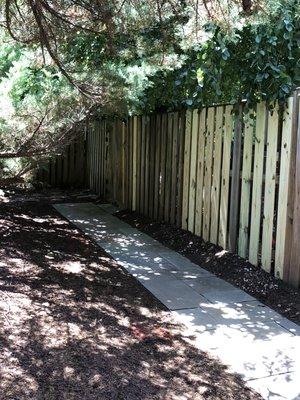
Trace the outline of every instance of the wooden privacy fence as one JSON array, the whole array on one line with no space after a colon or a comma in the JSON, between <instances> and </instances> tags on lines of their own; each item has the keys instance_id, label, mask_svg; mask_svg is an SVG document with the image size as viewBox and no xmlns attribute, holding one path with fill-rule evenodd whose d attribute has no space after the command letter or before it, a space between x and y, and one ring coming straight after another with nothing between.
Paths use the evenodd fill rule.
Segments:
<instances>
[{"instance_id":1,"label":"wooden privacy fence","mask_svg":"<svg viewBox=\"0 0 300 400\"><path fill-rule=\"evenodd\" d=\"M52 158L47 162L40 164L35 177L36 181L46 182L55 187L81 187L85 186L87 170L86 167L86 136L85 132L78 135L78 137L71 144L66 147L61 155Z\"/></svg>"},{"instance_id":2,"label":"wooden privacy fence","mask_svg":"<svg viewBox=\"0 0 300 400\"><path fill-rule=\"evenodd\" d=\"M155 219L172 223L226 249L237 253L255 265L296 286L300 285L300 150L299 91L288 99L285 111L275 108L272 112L261 102L254 110L246 110L242 104L236 113L232 105L222 105L187 111L129 117L126 121L112 120L89 121L81 132L76 141L69 146L63 155L51 159L49 165L38 170L38 179L49 182L52 186L69 187L89 187L107 200Z\"/></svg>"},{"instance_id":3,"label":"wooden privacy fence","mask_svg":"<svg viewBox=\"0 0 300 400\"><path fill-rule=\"evenodd\" d=\"M300 283L300 160L299 100L297 93L288 100L287 108L283 112L276 108L271 112L262 102L253 110L247 111L240 105L238 113L233 113L233 105L208 107L197 110L131 117L124 121L97 121L89 124L87 138L87 162L89 187L108 200L153 218L173 223L200 236L205 240L237 253L255 265L296 286Z\"/></svg>"}]
</instances>

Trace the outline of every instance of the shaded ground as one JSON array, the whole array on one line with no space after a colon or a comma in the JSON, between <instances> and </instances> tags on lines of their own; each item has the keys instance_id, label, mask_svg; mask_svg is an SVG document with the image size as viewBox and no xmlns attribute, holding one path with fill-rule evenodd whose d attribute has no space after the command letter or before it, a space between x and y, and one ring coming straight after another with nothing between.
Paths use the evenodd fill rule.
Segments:
<instances>
[{"instance_id":1,"label":"shaded ground","mask_svg":"<svg viewBox=\"0 0 300 400\"><path fill-rule=\"evenodd\" d=\"M36 196L35 201L14 201L0 204L0 400L50 400L107 399L111 400L160 399L171 400L196 399L261 399L258 395L247 389L239 378L228 373L225 367L186 343L180 335L180 328L169 321L163 306L92 242L66 221L59 216L49 204L49 196Z\"/></svg>"},{"instance_id":2,"label":"shaded ground","mask_svg":"<svg viewBox=\"0 0 300 400\"><path fill-rule=\"evenodd\" d=\"M300 291L292 288L280 280L276 279L262 269L255 267L248 262L237 255L228 252L224 252L221 248L210 243L205 242L199 237L193 234L166 223L157 222L133 212L126 210L114 214L124 221L146 233L165 245L177 251L190 259L191 261L212 272L216 275L238 287L293 321L300 323Z\"/></svg>"}]
</instances>

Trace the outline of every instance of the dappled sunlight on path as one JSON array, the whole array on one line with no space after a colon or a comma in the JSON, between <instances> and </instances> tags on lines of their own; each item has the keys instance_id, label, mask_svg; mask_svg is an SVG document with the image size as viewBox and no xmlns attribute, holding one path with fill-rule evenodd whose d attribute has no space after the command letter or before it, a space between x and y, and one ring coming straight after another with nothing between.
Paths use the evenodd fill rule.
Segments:
<instances>
[{"instance_id":1,"label":"dappled sunlight on path","mask_svg":"<svg viewBox=\"0 0 300 400\"><path fill-rule=\"evenodd\" d=\"M181 335L182 328L173 322L162 305L108 256L74 228L47 205L1 205L0 296L0 400L57 399L171 399L259 399L258 395L251 392L238 377L229 374L224 366L186 342Z\"/></svg>"}]
</instances>

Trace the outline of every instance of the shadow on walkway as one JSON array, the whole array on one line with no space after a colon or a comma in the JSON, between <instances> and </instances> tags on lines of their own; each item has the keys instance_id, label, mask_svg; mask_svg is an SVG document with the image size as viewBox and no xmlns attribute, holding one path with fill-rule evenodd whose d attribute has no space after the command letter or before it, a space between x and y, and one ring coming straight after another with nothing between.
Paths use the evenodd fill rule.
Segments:
<instances>
[{"instance_id":1,"label":"shadow on walkway","mask_svg":"<svg viewBox=\"0 0 300 400\"><path fill-rule=\"evenodd\" d=\"M260 399L258 395L246 388L240 378L228 373L225 367L185 342L180 334L180 327L171 323L162 305L102 251L64 220L49 205L36 202L30 204L20 203L2 205L0 220L1 243L0 256L0 400L105 399L170 399Z\"/></svg>"}]
</instances>

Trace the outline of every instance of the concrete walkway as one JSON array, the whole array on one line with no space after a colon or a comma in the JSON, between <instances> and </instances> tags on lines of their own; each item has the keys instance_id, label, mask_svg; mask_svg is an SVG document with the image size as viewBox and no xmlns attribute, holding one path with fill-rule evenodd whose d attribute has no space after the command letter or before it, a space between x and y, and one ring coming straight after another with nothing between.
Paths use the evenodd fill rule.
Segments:
<instances>
[{"instance_id":1,"label":"concrete walkway","mask_svg":"<svg viewBox=\"0 0 300 400\"><path fill-rule=\"evenodd\" d=\"M229 366L231 371L241 374L248 384L266 399L284 399L293 400L300 399L300 327L261 303L243 291L226 282L191 262L186 258L162 245L154 239L123 222L111 214L117 210L112 205L96 205L91 203L58 204L54 207L65 217L95 241L162 302L171 312L175 321L182 323L185 329L184 334L187 340L202 350L210 353Z\"/></svg>"}]
</instances>

